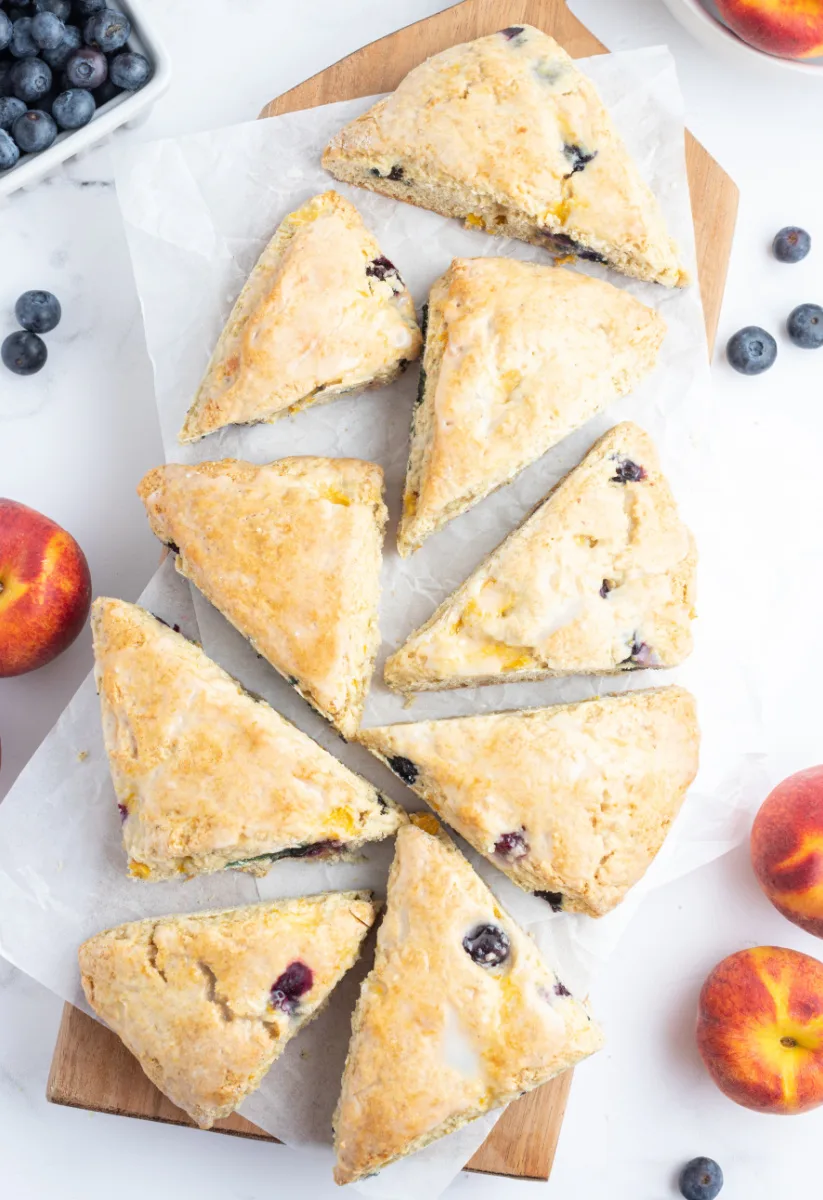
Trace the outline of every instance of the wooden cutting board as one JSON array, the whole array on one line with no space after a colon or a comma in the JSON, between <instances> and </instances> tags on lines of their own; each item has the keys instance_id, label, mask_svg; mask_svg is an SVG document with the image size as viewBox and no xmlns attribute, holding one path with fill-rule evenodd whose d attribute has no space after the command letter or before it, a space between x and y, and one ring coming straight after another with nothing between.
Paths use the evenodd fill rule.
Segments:
<instances>
[{"instance_id":1,"label":"wooden cutting board","mask_svg":"<svg viewBox=\"0 0 823 1200\"><path fill-rule=\"evenodd\" d=\"M386 37L358 51L269 103L260 116L274 116L323 104L392 90L408 71L434 52L514 24L529 23L553 35L576 58L604 52L605 48L570 12L564 0L466 0L446 11ZM190 1120L152 1085L137 1063L115 1035L74 1007L66 1004L47 1086L47 1099L58 1104L188 1126ZM571 1071L511 1104L467 1166L468 1170L531 1179L548 1180L572 1080ZM737 187L703 148L688 134L686 150L696 235L701 290L709 345L713 346L722 299L738 203ZM275 1141L261 1130L237 1114L216 1124L215 1132Z\"/></svg>"}]
</instances>

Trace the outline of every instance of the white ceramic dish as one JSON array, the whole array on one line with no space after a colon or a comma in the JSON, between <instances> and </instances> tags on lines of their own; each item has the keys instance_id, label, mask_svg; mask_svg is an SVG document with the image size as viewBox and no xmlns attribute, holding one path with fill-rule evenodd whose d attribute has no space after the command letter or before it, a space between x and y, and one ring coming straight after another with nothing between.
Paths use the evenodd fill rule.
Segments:
<instances>
[{"instance_id":1,"label":"white ceramic dish","mask_svg":"<svg viewBox=\"0 0 823 1200\"><path fill-rule=\"evenodd\" d=\"M0 173L0 199L19 189L32 186L57 168L68 159L84 152L107 138L120 126L137 124L146 117L150 108L167 88L170 80L170 60L138 0L118 0L116 7L128 15L132 25L129 47L145 55L153 63L153 73L148 83L137 92L123 92L98 110L89 124L79 130L62 132L48 149L39 153L22 156L16 166Z\"/></svg>"},{"instance_id":2,"label":"white ceramic dish","mask_svg":"<svg viewBox=\"0 0 823 1200\"><path fill-rule=\"evenodd\" d=\"M774 78L775 74L797 73L823 81L823 58L805 61L778 57L761 51L741 40L709 11L700 0L664 0L666 6L675 18L696 38L704 45L732 64L743 65Z\"/></svg>"}]
</instances>

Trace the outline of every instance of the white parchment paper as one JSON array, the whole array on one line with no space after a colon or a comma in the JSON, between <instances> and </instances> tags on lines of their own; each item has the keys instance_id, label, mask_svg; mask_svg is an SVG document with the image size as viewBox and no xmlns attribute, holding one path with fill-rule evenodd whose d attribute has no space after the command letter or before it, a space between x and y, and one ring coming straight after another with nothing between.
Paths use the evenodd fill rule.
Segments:
<instances>
[{"instance_id":1,"label":"white parchment paper","mask_svg":"<svg viewBox=\"0 0 823 1200\"><path fill-rule=\"evenodd\" d=\"M217 337L248 272L281 219L312 195L333 185L355 203L412 290L418 308L453 256L501 255L546 262L538 249L462 229L458 223L330 180L318 163L329 135L373 102L370 98L117 152L117 182L155 373L156 397L167 459L189 463L235 455L258 463L294 453L362 457L382 464L391 516L384 560L381 623L384 644L365 714L364 725L546 704L678 680L698 697L703 737L701 772L660 856L623 906L603 920L554 914L461 844L506 906L531 931L572 989L585 993L645 894L727 851L740 841L764 789L758 710L734 647L725 533L713 472L707 351L697 284L680 293L622 279L593 264L578 267L621 286L662 311L669 328L657 370L642 386L557 446L510 485L456 520L405 563L394 549L417 373L413 368L392 387L333 403L268 426L226 430L186 449L177 444L178 430ZM422 694L410 709L381 683L382 662L612 424L632 418L653 435L682 510L694 529L702 558L696 652L680 671ZM90 676L0 808L0 953L62 996L83 1006L76 969L76 945L98 929L129 919L336 888L368 886L383 894L392 846L372 846L356 864L280 863L262 881L229 872L185 883L141 884L126 880L116 807L103 748L94 685ZM664 210L689 263L695 260L684 158L682 103L669 51L654 49L594 58L585 63ZM351 1010L370 959L371 951L340 985L328 1010L292 1043L241 1112L296 1148L331 1158L331 1119L346 1051ZM334 753L408 806L420 807L411 794L363 749L344 744L196 591L192 593L167 560L140 601L199 640L211 656ZM354 1188L369 1195L399 1198L439 1195L483 1140L498 1114L492 1114Z\"/></svg>"}]
</instances>

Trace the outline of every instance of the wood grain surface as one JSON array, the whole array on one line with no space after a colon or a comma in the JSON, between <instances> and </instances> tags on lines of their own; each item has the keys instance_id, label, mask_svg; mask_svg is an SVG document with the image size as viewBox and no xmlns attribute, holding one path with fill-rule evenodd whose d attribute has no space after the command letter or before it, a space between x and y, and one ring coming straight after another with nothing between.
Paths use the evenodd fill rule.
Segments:
<instances>
[{"instance_id":1,"label":"wood grain surface","mask_svg":"<svg viewBox=\"0 0 823 1200\"><path fill-rule=\"evenodd\" d=\"M575 58L605 52L605 47L571 14L563 0L466 0L452 8L370 44L272 101L260 116L273 116L336 101L392 90L410 69L437 51L513 24L528 23L551 33ZM189 1126L191 1120L152 1085L137 1063L115 1035L77 1009L66 1004L46 1094L53 1103ZM468 1170L532 1179L549 1179L573 1075L571 1071L511 1104L467 1166ZM695 227L701 290L709 345L713 346L726 277L739 196L735 185L699 143L687 133L686 154ZM276 1141L237 1114L214 1125L215 1132Z\"/></svg>"}]
</instances>

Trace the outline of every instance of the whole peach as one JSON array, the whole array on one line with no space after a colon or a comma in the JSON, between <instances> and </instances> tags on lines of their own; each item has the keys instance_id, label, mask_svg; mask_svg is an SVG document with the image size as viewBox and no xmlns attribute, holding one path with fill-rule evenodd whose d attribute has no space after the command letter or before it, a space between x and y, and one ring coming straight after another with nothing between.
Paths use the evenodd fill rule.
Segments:
<instances>
[{"instance_id":1,"label":"whole peach","mask_svg":"<svg viewBox=\"0 0 823 1200\"><path fill-rule=\"evenodd\" d=\"M697 1037L698 1047L708 1071L719 1088L736 1103L761 1112L788 1115L804 1112L823 1104L823 963L791 949L761 947L732 954L716 966L705 982L700 995Z\"/></svg>"},{"instance_id":2,"label":"whole peach","mask_svg":"<svg viewBox=\"0 0 823 1200\"><path fill-rule=\"evenodd\" d=\"M716 0L718 11L729 28L747 43L769 54L788 58L811 57L823 54L823 6L819 0Z\"/></svg>"},{"instance_id":3,"label":"whole peach","mask_svg":"<svg viewBox=\"0 0 823 1200\"><path fill-rule=\"evenodd\" d=\"M86 558L74 538L53 521L23 504L0 498L0 677L16 676L36 669L51 661L76 639L88 616L91 598L91 580Z\"/></svg>"},{"instance_id":4,"label":"whole peach","mask_svg":"<svg viewBox=\"0 0 823 1200\"><path fill-rule=\"evenodd\" d=\"M754 821L751 836L751 856L754 869L763 891L778 910L790 920L816 936L823 937L823 765L795 773L778 785L764 801Z\"/></svg>"}]
</instances>

